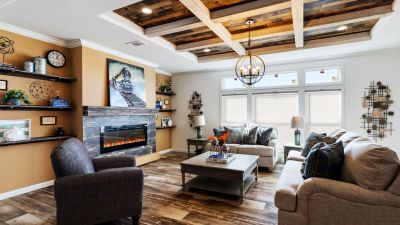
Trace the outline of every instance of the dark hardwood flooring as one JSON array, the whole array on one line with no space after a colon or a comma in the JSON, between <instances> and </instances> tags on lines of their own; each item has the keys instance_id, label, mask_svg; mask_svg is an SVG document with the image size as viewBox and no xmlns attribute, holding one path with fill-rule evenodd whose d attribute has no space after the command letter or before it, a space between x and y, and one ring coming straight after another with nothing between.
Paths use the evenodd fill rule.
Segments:
<instances>
[{"instance_id":1,"label":"dark hardwood flooring","mask_svg":"<svg viewBox=\"0 0 400 225\"><path fill-rule=\"evenodd\" d=\"M275 186L283 166L282 164L278 164L273 172L269 172L266 170L260 169L258 182L254 184L247 192L242 205L236 197L193 190L182 191L181 184L180 162L186 159L186 154L172 152L163 156L161 160L142 166L145 172L144 204L143 213L141 224L145 225L162 224L160 225L181 224L187 224L196 225L200 224L213 225L249 225L253 224L262 225L268 225L277 224L277 210L273 202ZM1 201L0 202L0 225L56 225L55 215L56 211L53 195L53 187L49 187ZM130 224L129 219L111 223L117 225ZM188 180L193 176L187 175Z\"/></svg>"}]
</instances>

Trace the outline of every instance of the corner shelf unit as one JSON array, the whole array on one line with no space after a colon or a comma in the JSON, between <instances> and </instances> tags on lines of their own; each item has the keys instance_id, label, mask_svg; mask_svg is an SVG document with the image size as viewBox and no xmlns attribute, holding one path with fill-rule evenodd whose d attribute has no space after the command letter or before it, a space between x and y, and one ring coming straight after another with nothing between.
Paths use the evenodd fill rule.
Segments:
<instances>
[{"instance_id":1,"label":"corner shelf unit","mask_svg":"<svg viewBox=\"0 0 400 225\"><path fill-rule=\"evenodd\" d=\"M70 111L74 109L73 107L58 107L48 106L30 105L23 105L19 106L7 105L0 105L0 110L5 110L24 111Z\"/></svg>"},{"instance_id":2,"label":"corner shelf unit","mask_svg":"<svg viewBox=\"0 0 400 225\"><path fill-rule=\"evenodd\" d=\"M57 82L67 83L71 83L74 81L76 81L76 79L72 78L54 75L46 74L42 74L20 70L8 70L0 69L0 75L10 76L17 77L32 79L45 80Z\"/></svg>"},{"instance_id":3,"label":"corner shelf unit","mask_svg":"<svg viewBox=\"0 0 400 225\"><path fill-rule=\"evenodd\" d=\"M171 126L157 126L156 128L157 130L161 129L165 129L174 128L177 126L175 125Z\"/></svg>"},{"instance_id":4,"label":"corner shelf unit","mask_svg":"<svg viewBox=\"0 0 400 225\"><path fill-rule=\"evenodd\" d=\"M65 136L50 136L38 137L34 137L28 140L14 141L10 142L8 141L4 142L0 142L0 147L3 146L8 146L12 145L25 144L41 142L52 141L69 139L70 138L74 136L70 135L67 135Z\"/></svg>"}]
</instances>

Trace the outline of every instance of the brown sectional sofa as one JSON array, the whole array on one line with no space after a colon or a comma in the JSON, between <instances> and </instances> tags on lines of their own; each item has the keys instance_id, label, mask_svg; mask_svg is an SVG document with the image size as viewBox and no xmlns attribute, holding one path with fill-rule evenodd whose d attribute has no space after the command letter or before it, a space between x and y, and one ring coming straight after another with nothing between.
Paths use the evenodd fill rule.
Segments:
<instances>
[{"instance_id":1,"label":"brown sectional sofa","mask_svg":"<svg viewBox=\"0 0 400 225\"><path fill-rule=\"evenodd\" d=\"M342 180L333 180L321 178L312 178L304 180L300 171L305 158L298 152L292 150L288 156L288 160L282 172L275 195L275 204L278 209L278 225L400 225L400 164L397 154L388 148L374 143L368 138L356 138L353 133L347 136L352 136L352 140L345 143L345 160L342 169Z\"/></svg>"}]
</instances>

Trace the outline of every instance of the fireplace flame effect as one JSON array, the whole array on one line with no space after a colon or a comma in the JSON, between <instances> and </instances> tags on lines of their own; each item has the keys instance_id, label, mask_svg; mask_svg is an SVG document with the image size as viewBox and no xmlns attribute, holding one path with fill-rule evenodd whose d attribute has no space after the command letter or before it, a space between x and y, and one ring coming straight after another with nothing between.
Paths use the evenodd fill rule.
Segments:
<instances>
[{"instance_id":1,"label":"fireplace flame effect","mask_svg":"<svg viewBox=\"0 0 400 225\"><path fill-rule=\"evenodd\" d=\"M108 141L103 145L104 147L105 148L117 146L123 145L136 143L141 142L147 141L145 140L147 139L140 137L136 138L134 138L126 140L122 140Z\"/></svg>"}]
</instances>

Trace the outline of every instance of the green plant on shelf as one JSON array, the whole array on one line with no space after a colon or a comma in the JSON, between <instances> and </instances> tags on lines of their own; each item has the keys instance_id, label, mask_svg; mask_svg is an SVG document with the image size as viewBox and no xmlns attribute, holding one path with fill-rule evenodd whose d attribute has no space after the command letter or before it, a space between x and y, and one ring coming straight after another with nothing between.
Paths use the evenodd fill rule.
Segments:
<instances>
[{"instance_id":1,"label":"green plant on shelf","mask_svg":"<svg viewBox=\"0 0 400 225\"><path fill-rule=\"evenodd\" d=\"M18 89L14 89L7 92L5 94L3 98L3 102L7 104L12 105L18 106L21 105L21 102L28 105L32 104L29 98L24 91Z\"/></svg>"}]
</instances>

